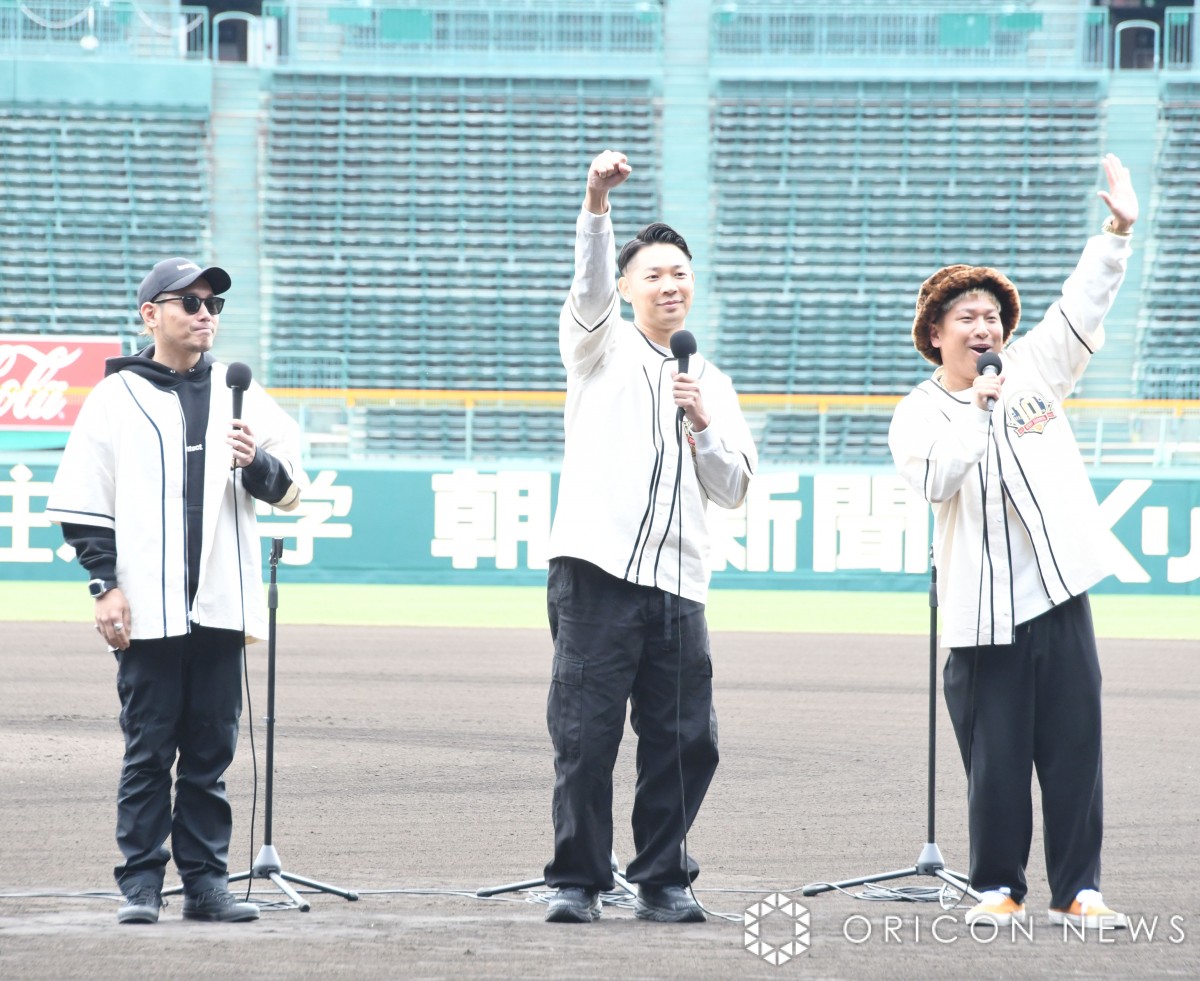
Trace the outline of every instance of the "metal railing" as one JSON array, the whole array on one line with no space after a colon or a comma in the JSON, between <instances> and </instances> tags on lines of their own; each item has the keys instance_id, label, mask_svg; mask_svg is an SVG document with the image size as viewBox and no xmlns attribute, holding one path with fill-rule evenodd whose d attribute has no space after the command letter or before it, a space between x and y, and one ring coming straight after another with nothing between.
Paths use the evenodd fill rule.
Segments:
<instances>
[{"instance_id":1,"label":"metal railing","mask_svg":"<svg viewBox=\"0 0 1200 981\"><path fill-rule=\"evenodd\" d=\"M0 4L0 53L15 57L62 57L77 55L95 60L145 58L168 60L208 60L210 51L209 11L206 7L139 3L132 0L99 0L89 3L78 0L54 0L50 2L6 0Z\"/></svg>"},{"instance_id":2,"label":"metal railing","mask_svg":"<svg viewBox=\"0 0 1200 981\"><path fill-rule=\"evenodd\" d=\"M1194 58L1198 23L1195 10L1191 8L1170 7L1164 12L1163 65L1167 70L1190 70L1196 66Z\"/></svg>"},{"instance_id":3,"label":"metal railing","mask_svg":"<svg viewBox=\"0 0 1200 981\"><path fill-rule=\"evenodd\" d=\"M279 64L314 64L349 61L361 64L402 64L410 66L445 64L446 55L458 53L484 66L518 63L527 70L535 70L549 60L558 67L589 60L600 63L643 59L662 50L662 7L651 0L615 0L602 4L573 0L533 0L517 5L500 5L484 0L390 0L378 4L338 3L264 3L262 16L279 21Z\"/></svg>"},{"instance_id":4,"label":"metal railing","mask_svg":"<svg viewBox=\"0 0 1200 981\"><path fill-rule=\"evenodd\" d=\"M477 421L483 414L500 415L526 411L560 411L566 399L563 392L477 391L456 390L275 388L270 391L301 423L313 456L356 459L405 457L404 433L396 433L398 448L376 452L366 435L365 414L370 407L463 413L463 439L442 458L477 463L496 459L496 451L475 436ZM1200 465L1200 400L1072 399L1066 404L1084 459L1092 467L1119 466L1179 467ZM849 418L883 430L901 396L888 396L742 393L739 400L754 432L762 433L772 415L804 416L803 427L815 436L810 450L777 454L760 442L760 455L765 465L780 462L821 465L846 463L832 421L845 422ZM881 449L871 464L890 464L886 449Z\"/></svg>"},{"instance_id":5,"label":"metal railing","mask_svg":"<svg viewBox=\"0 0 1200 981\"><path fill-rule=\"evenodd\" d=\"M981 2L957 5L919 4L878 7L856 4L802 4L786 0L715 0L712 13L712 54L714 66L761 68L775 63L781 67L834 66L912 67L918 60L922 67L996 67L1062 69L1102 69L1108 65L1109 24L1107 8L1081 10L1078 2Z\"/></svg>"},{"instance_id":6,"label":"metal railing","mask_svg":"<svg viewBox=\"0 0 1200 981\"><path fill-rule=\"evenodd\" d=\"M312 66L335 64L437 66L456 52L481 67L521 66L526 72L587 66L657 71L663 47L663 11L659 0L524 0L519 4L498 4L490 0L385 0L381 3L265 1L260 15L238 14L246 23L247 60L254 64ZM985 68L1102 70L1110 67L1113 33L1108 8L1081 8L1077 0L980 0L976 3L891 5L800 3L795 0L714 0L711 7L710 60L715 71L730 72L839 66L881 68ZM218 57L208 8L121 0L0 0L0 53L33 56L205 60ZM1194 8L1166 8L1160 44L1156 42L1156 64L1169 71L1193 71L1198 18Z\"/></svg>"}]
</instances>

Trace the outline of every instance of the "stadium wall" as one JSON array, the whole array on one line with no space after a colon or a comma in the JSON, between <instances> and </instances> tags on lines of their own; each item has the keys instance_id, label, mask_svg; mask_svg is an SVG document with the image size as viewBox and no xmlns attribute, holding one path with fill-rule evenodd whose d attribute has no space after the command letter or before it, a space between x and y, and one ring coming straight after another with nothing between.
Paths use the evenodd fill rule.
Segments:
<instances>
[{"instance_id":1,"label":"stadium wall","mask_svg":"<svg viewBox=\"0 0 1200 981\"><path fill-rule=\"evenodd\" d=\"M78 58L60 59L0 58L0 103L77 106L92 105L97 107L130 105L157 106L169 105L207 110L211 106L214 64L207 61L186 62L108 61L99 65Z\"/></svg>"},{"instance_id":2,"label":"stadium wall","mask_svg":"<svg viewBox=\"0 0 1200 981\"><path fill-rule=\"evenodd\" d=\"M313 468L311 486L297 511L281 515L260 504L260 535L284 539L283 563L288 581L324 583L383 583L461 585L537 585L545 582L548 537L558 474L553 468L516 463L489 469L434 467L407 469L355 466ZM714 588L858 590L921 590L927 586L930 515L928 505L893 473L879 468L772 468L758 474L742 507L735 511L711 508ZM1200 482L1190 475L1094 476L1093 485L1111 529L1111 540L1096 545L1113 550L1118 571L1094 589L1099 593L1200 595ZM0 546L0 580L43 581L80 579L81 573L57 528L42 513L55 468L17 463L0 467L0 525L7 526L8 541Z\"/></svg>"},{"instance_id":3,"label":"stadium wall","mask_svg":"<svg viewBox=\"0 0 1200 981\"><path fill-rule=\"evenodd\" d=\"M906 339L913 291L928 268L968 257L1014 270L1030 310L1049 302L1097 219L1095 157L1115 139L1107 12L1082 3L919 4L865 0L850 7L749 0L739 3L424 2L264 4L263 60L251 65L215 61L205 12L182 14L189 33L177 43L152 31L79 48L88 35L19 43L0 64L0 117L40 107L83 122L60 127L59 142L115 108L152 121L164 113L202 141L198 197L174 201L168 231L184 250L228 264L235 274L220 355L249 361L263 380L326 390L297 409L308 421L315 494L301 519L264 518L266 533L285 532L296 576L314 581L536 582L556 477L551 449L487 466L466 460L413 458L414 429L436 416L398 412L376 442L337 442L338 428L361 426L346 386L411 384L429 389L562 390L553 331L570 272L571 225L590 152L615 142L636 152L640 179L619 202L618 237L659 214L695 233L708 313L700 337L745 393L800 397L813 392L901 393L927 372ZM862 446L862 467L815 466L809 429L767 412L760 431L778 450L744 513L716 516L724 530L715 584L780 588L923 588L928 524L891 475L878 414L844 430L841 450ZM43 318L29 313L43 280L22 294L19 272L58 253L85 263L144 235L153 201L104 242L83 241L94 213L61 209L25 223L21 185L0 173L12 221L27 238L6 243L0 305L4 330L46 333L85 326L135 344L130 298L137 254L87 288L65 278ZM1168 465L1146 470L1096 469L1094 479L1128 561L1101 589L1190 593L1199 590L1200 512L1194 473ZM1184 186L1196 144L1195 69L1185 37L1160 68L1116 89L1142 151L1177 168L1169 201L1157 174L1145 173L1147 215L1138 228L1149 267L1163 227L1183 243L1173 262L1195 253L1193 183ZM1155 358L1154 327L1177 339L1152 392L1178 399L1200 397L1194 290L1173 282L1159 305L1144 304L1142 282L1128 284L1108 352L1110 394L1133 394L1138 361ZM72 579L79 574L40 515L53 455L22 452L55 436L8 432L0 472L0 579ZM910 135L954 119L959 143L995 136L982 152L958 153L941 143L935 163ZM475 158L523 133L503 197ZM983 236L946 218L992 204L996 186L1005 188ZM507 128L471 146L472 127L499 116ZM1175 407L1194 448L1197 409ZM82 169L53 175L61 185L98 180ZM323 432L316 407L345 399ZM1160 120L1160 97L1170 90L1177 107ZM97 205L124 213L104 186ZM419 174L409 165L408 148L423 150ZM1064 143L1048 125L1062 123L1074 135ZM1131 411L1125 444L1141 438ZM1175 155L1148 151L1166 139Z\"/></svg>"}]
</instances>

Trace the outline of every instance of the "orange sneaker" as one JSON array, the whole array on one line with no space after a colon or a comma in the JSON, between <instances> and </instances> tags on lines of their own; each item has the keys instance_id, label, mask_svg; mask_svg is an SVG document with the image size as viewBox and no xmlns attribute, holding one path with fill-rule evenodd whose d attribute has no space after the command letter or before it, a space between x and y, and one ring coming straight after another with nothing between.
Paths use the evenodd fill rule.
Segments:
<instances>
[{"instance_id":1,"label":"orange sneaker","mask_svg":"<svg viewBox=\"0 0 1200 981\"><path fill-rule=\"evenodd\" d=\"M989 890L982 893L980 901L965 914L965 923L970 924L981 921L989 921L998 927L1010 926L1012 922L1025 922L1025 907L1012 899L1007 888L1000 890Z\"/></svg>"},{"instance_id":2,"label":"orange sneaker","mask_svg":"<svg viewBox=\"0 0 1200 981\"><path fill-rule=\"evenodd\" d=\"M1128 925L1126 916L1107 907L1100 892L1088 888L1079 892L1068 910L1064 910L1051 908L1048 912L1050 922L1055 925L1069 924L1077 928L1090 929L1125 929Z\"/></svg>"}]
</instances>

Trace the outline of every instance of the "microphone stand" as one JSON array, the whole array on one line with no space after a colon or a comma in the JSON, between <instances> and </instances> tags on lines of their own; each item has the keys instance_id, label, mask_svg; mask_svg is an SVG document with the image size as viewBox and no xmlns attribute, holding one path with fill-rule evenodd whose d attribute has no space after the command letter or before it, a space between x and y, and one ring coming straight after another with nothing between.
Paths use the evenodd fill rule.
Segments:
<instances>
[{"instance_id":1,"label":"microphone stand","mask_svg":"<svg viewBox=\"0 0 1200 981\"><path fill-rule=\"evenodd\" d=\"M927 831L926 842L915 864L907 868L859 877L834 883L816 882L806 885L801 892L805 896L813 896L826 891L845 889L863 884L883 882L916 875L924 875L938 878L965 894L969 894L978 901L982 896L969 885L969 877L946 868L941 852L936 842L935 831L936 708L937 620L937 571L933 561L933 550L931 545L930 550L931 579L929 589L930 624L929 643L928 740L927 773Z\"/></svg>"},{"instance_id":2,"label":"microphone stand","mask_svg":"<svg viewBox=\"0 0 1200 981\"><path fill-rule=\"evenodd\" d=\"M266 768L264 822L264 842L250 870L229 877L229 882L255 878L269 879L289 898L295 907L304 912L310 911L310 904L288 883L295 883L355 901L359 898L357 893L339 888L285 871L272 840L275 690L276 642L276 613L278 605L277 568L283 549L283 539L273 538L269 557L270 571L268 598L269 615L266 737Z\"/></svg>"},{"instance_id":3,"label":"microphone stand","mask_svg":"<svg viewBox=\"0 0 1200 981\"><path fill-rule=\"evenodd\" d=\"M546 886L546 881L544 877L477 889L475 895L481 898L486 898L508 892L515 892ZM613 874L615 886L636 897L637 891L626 879L619 867L619 863L615 851L610 851L610 864Z\"/></svg>"}]
</instances>

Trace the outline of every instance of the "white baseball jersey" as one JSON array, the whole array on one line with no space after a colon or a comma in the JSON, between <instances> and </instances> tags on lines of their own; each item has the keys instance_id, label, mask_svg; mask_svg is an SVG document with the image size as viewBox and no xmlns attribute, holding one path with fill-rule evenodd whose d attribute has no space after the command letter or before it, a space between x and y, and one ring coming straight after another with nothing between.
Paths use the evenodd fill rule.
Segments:
<instances>
[{"instance_id":1,"label":"white baseball jersey","mask_svg":"<svg viewBox=\"0 0 1200 981\"><path fill-rule=\"evenodd\" d=\"M680 462L676 439L677 408L673 401L671 372L676 366L669 351L654 344L631 323L621 319L617 288L614 237L609 214L595 215L583 211L577 222L575 281L560 316L560 352L568 372L564 458L549 553L551 557L570 556L590 562L617 578L658 588L704 603L710 578L707 502L734 509L742 501L757 463L756 451L730 379L699 354L691 356L688 374L698 379L710 425L693 435L694 449L684 437L678 500L674 489Z\"/></svg>"},{"instance_id":2,"label":"white baseball jersey","mask_svg":"<svg viewBox=\"0 0 1200 981\"><path fill-rule=\"evenodd\" d=\"M268 625L254 500L229 468L229 456L211 448L224 447L232 416L232 399L225 383L225 364L213 363L205 446L210 448L204 471L203 522L199 578L193 603L188 603L186 495L187 453L184 418L178 398L130 370L119 371L104 378L87 397L66 447L46 505L50 521L114 528L117 554L117 581L128 602L131 615L130 639L152 639L187 634L190 622L209 627L246 631L248 641L265 638ZM277 507L293 509L307 480L300 466L299 427L256 382L245 391L243 417L251 425L259 447L279 459L292 477L293 484Z\"/></svg>"},{"instance_id":3,"label":"white baseball jersey","mask_svg":"<svg viewBox=\"0 0 1200 981\"><path fill-rule=\"evenodd\" d=\"M1002 394L990 414L975 407L970 392L948 392L942 385L942 368L899 403L890 426L889 445L900 474L933 505L934 551L943 624L942 642L947 648L1012 643L1016 626L1089 589L1112 571L1112 535L1102 518L1063 404L1104 339L1103 322L1123 279L1130 250L1129 238L1106 233L1090 239L1060 298L1033 329L1016 337L1002 352L1004 382Z\"/></svg>"}]
</instances>

